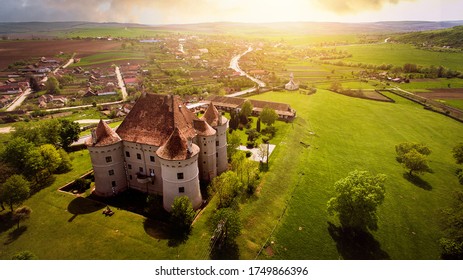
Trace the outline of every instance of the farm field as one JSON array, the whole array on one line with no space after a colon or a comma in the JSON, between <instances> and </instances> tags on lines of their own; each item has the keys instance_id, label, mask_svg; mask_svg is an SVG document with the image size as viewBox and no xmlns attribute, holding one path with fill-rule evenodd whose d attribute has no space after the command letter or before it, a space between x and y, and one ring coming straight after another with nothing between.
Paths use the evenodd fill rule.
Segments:
<instances>
[{"instance_id":1,"label":"farm field","mask_svg":"<svg viewBox=\"0 0 463 280\"><path fill-rule=\"evenodd\" d=\"M441 65L448 68L459 71L463 71L463 57L458 53L435 52L419 49L411 45L401 44L383 43L385 44L354 45L348 46L338 46L337 49L349 52L353 56L342 60L353 62L378 65L385 64L390 64L402 66L406 63L412 63L424 66L437 66Z\"/></svg>"},{"instance_id":2,"label":"farm field","mask_svg":"<svg viewBox=\"0 0 463 280\"><path fill-rule=\"evenodd\" d=\"M78 57L85 56L99 52L103 52L114 49L119 49L122 43L117 41L89 40L49 40L37 41L39 40L26 41L20 40L22 41L0 41L0 70L19 60L26 59L33 57L49 56L53 57L59 53L62 52L70 54L77 53Z\"/></svg>"},{"instance_id":3,"label":"farm field","mask_svg":"<svg viewBox=\"0 0 463 280\"><path fill-rule=\"evenodd\" d=\"M291 93L269 92L252 98L288 103L298 111L298 118L284 140L279 151L271 160L272 164L262 186L259 199L243 210L246 231L241 238L242 258L253 258L257 249L265 243L287 203L287 209L275 232L268 240L275 242L271 249L265 250L261 258L282 259L356 259L438 259L441 253L437 242L441 235L439 224L439 210L449 206L453 192L460 187L453 171L457 168L451 155L451 147L463 140L463 125L441 115L424 110L412 102L390 95L397 103L377 102L347 97L320 89L315 95L308 96ZM364 244L351 244L342 236L335 220L327 215L326 203L333 194L333 184L355 169L368 170L374 174L383 173L388 176L386 183L386 200L379 210L379 229L366 239ZM430 157L433 174L422 175L423 182L419 187L403 177L405 171L395 160L394 145L406 141L422 142L429 145L433 151ZM266 203L270 203L260 215L257 210ZM310 143L310 148L304 148L299 142Z\"/></svg>"}]
</instances>

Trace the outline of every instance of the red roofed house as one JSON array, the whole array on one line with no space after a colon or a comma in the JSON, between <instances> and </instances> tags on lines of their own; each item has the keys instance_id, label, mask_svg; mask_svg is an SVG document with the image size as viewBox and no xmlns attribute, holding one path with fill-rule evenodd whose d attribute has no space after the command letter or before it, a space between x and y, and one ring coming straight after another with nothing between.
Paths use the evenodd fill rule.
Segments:
<instances>
[{"instance_id":1,"label":"red roofed house","mask_svg":"<svg viewBox=\"0 0 463 280\"><path fill-rule=\"evenodd\" d=\"M87 143L95 174L95 194L102 196L111 196L130 188L146 193L162 195L164 208L169 212L175 198L184 195L188 196L195 209L199 208L202 203L199 180L209 181L227 169L227 148L226 131L228 124L228 120L220 114L214 106L210 104L201 120L185 107L177 96L148 94L140 97L118 129L114 131L105 123L101 120Z\"/></svg>"}]
</instances>

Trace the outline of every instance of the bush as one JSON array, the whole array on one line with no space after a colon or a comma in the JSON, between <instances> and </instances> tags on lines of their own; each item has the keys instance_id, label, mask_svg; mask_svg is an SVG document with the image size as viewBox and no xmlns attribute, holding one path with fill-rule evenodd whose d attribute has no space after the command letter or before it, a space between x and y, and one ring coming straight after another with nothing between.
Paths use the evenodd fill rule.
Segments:
<instances>
[{"instance_id":1,"label":"bush","mask_svg":"<svg viewBox=\"0 0 463 280\"><path fill-rule=\"evenodd\" d=\"M276 128L272 126L269 126L267 127L260 132L265 135L270 139L272 139L276 134L277 130Z\"/></svg>"},{"instance_id":2,"label":"bush","mask_svg":"<svg viewBox=\"0 0 463 280\"><path fill-rule=\"evenodd\" d=\"M247 141L246 147L249 149L251 149L255 147L255 141Z\"/></svg>"}]
</instances>

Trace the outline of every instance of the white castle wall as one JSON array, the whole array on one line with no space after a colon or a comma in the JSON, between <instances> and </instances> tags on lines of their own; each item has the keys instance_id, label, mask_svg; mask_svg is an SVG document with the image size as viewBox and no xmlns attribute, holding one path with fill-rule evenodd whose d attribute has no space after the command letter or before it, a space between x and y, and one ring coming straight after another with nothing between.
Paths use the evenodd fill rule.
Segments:
<instances>
[{"instance_id":1,"label":"white castle wall","mask_svg":"<svg viewBox=\"0 0 463 280\"><path fill-rule=\"evenodd\" d=\"M217 160L217 175L219 175L224 172L228 169L227 148L227 134L226 136L228 125L228 120L224 117L222 117L222 125L216 127L212 127L217 130L216 139L216 150L217 156L216 154Z\"/></svg>"},{"instance_id":2,"label":"white castle wall","mask_svg":"<svg viewBox=\"0 0 463 280\"><path fill-rule=\"evenodd\" d=\"M217 176L217 169L216 146L216 135L208 136L200 136L198 135L195 140L195 142L200 148L198 160L198 165L199 169L200 179L206 181L210 181Z\"/></svg>"}]
</instances>

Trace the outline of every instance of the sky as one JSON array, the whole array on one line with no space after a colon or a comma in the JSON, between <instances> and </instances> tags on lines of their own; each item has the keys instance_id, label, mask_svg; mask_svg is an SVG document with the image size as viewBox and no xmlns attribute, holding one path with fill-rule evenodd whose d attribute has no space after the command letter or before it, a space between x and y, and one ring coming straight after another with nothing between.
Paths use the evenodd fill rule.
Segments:
<instances>
[{"instance_id":1,"label":"sky","mask_svg":"<svg viewBox=\"0 0 463 280\"><path fill-rule=\"evenodd\" d=\"M438 21L447 20L463 20L463 0L309 0L102 0L98 1L92 0L0 0L0 22L49 21L82 21L136 23L149 24L176 24L225 21L238 22L269 22L302 21L355 22L363 22L413 20Z\"/></svg>"}]
</instances>

